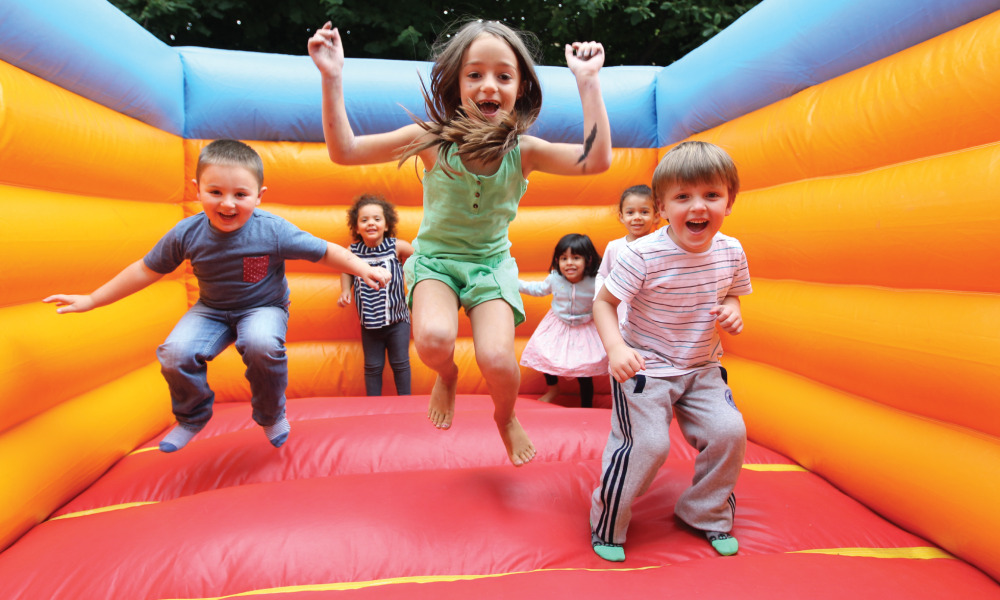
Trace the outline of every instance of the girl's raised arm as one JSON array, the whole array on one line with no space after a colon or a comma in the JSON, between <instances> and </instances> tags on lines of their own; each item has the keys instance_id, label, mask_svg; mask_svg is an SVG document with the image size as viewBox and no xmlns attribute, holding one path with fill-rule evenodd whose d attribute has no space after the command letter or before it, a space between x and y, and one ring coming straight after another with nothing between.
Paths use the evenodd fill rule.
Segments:
<instances>
[{"instance_id":1,"label":"girl's raised arm","mask_svg":"<svg viewBox=\"0 0 1000 600\"><path fill-rule=\"evenodd\" d=\"M583 144L568 144L552 143L536 138L525 136L522 146L522 166L525 176L534 170L563 175L587 175L600 173L610 168L612 157L612 148L609 122L601 91L598 74L604 62L605 55L603 46L596 42L577 42L566 46L566 57L568 66L575 76L582 103L584 121Z\"/></svg>"},{"instance_id":2,"label":"girl's raised arm","mask_svg":"<svg viewBox=\"0 0 1000 600\"><path fill-rule=\"evenodd\" d=\"M309 55L321 73L323 97L322 106L324 135L331 160L339 164L352 165L379 163L396 160L401 149L423 134L424 130L414 123L391 132L359 136L355 136L348 120L343 91L344 50L339 31L329 21L308 40Z\"/></svg>"}]
</instances>

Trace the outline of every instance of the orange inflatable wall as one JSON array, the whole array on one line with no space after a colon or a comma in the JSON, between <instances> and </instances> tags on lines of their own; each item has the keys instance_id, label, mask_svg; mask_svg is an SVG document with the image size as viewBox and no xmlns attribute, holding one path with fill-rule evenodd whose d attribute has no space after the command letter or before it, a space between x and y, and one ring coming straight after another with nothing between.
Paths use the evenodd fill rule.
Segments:
<instances>
[{"instance_id":1,"label":"orange inflatable wall","mask_svg":"<svg viewBox=\"0 0 1000 600\"><path fill-rule=\"evenodd\" d=\"M1000 403L993 384L1000 379L1000 219L997 215L1000 151L1000 12L695 136L720 144L736 157L745 186L723 231L742 240L749 255L755 293L744 300L745 334L727 340L726 364L753 440L785 454L887 517L1000 579L1000 551L987 532L1000 530ZM182 139L87 100L0 61L0 248L5 284L0 291L0 519L0 547L5 547L99 477L115 461L171 424L169 400L152 353L196 295L191 274L180 272L113 306L82 315L59 316L39 299L54 292L89 292L148 250L177 220L197 209L189 182L202 140ZM420 188L414 164L348 168L331 165L321 144L249 141L264 157L268 190L262 206L322 237L345 244L345 205L360 192L382 192L401 208L400 237L412 239L420 220ZM511 232L514 254L526 278L543 276L557 238L571 230L589 234L599 248L622 234L613 209L622 188L648 180L663 149L616 149L612 171L594 178L533 177ZM338 309L339 277L306 264L290 264L289 397L363 394L357 320L351 309ZM246 399L241 363L231 350L210 366L211 381L221 402ZM458 346L462 393L484 393L464 324ZM519 349L548 308L548 299L526 298L529 321L518 329ZM432 376L412 352L415 394L429 391ZM541 376L525 370L522 393L541 392ZM850 117L864 111L864 127Z\"/></svg>"}]
</instances>

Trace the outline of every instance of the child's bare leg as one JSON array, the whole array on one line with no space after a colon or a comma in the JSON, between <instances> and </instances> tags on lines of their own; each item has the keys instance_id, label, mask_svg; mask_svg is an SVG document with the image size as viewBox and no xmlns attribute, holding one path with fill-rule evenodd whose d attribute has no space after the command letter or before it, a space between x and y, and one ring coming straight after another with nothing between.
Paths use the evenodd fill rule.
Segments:
<instances>
[{"instance_id":1,"label":"child's bare leg","mask_svg":"<svg viewBox=\"0 0 1000 600\"><path fill-rule=\"evenodd\" d=\"M517 420L514 410L520 383L520 373L514 350L514 317L510 306L502 300L491 300L475 306L470 313L477 362L488 387L495 406L494 419L511 461L516 466L520 466L534 459L536 451L526 432Z\"/></svg>"},{"instance_id":2,"label":"child's bare leg","mask_svg":"<svg viewBox=\"0 0 1000 600\"><path fill-rule=\"evenodd\" d=\"M458 368L454 360L454 354L458 325L458 299L453 290L441 281L427 279L419 282L414 288L412 314L415 349L421 361L438 374L431 393L427 416L438 429L450 428L453 419L458 372Z\"/></svg>"}]
</instances>

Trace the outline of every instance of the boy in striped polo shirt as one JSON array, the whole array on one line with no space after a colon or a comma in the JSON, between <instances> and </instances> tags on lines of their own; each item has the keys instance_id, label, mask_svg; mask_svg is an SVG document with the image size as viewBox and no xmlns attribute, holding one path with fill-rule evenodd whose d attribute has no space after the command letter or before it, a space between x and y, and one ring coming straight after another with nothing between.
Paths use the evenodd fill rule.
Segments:
<instances>
[{"instance_id":1,"label":"boy in striped polo shirt","mask_svg":"<svg viewBox=\"0 0 1000 600\"><path fill-rule=\"evenodd\" d=\"M692 485L678 499L674 512L685 523L702 532L720 555L736 554L738 542L731 534L735 509L734 487L742 465L746 442L745 427L721 368L722 345L716 325L732 336L743 329L739 296L751 293L747 261L739 241L718 232L731 211L740 185L735 164L724 150L706 142L685 142L668 151L654 172L652 187L659 213L670 225L635 241L621 251L593 306L594 320L608 354L613 396L612 429L602 457L602 480L593 494L591 511L592 543L596 554L614 563L625 560L623 546L634 499L646 491L670 450L669 425L675 414L683 434L698 451ZM619 329L616 307L623 301L631 306Z\"/></svg>"}]
</instances>

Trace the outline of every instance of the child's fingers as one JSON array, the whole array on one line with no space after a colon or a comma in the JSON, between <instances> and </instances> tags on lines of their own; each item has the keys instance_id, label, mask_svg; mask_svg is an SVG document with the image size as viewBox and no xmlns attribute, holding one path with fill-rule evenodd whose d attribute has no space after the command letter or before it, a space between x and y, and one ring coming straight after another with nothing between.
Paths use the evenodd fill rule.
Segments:
<instances>
[{"instance_id":1,"label":"child's fingers","mask_svg":"<svg viewBox=\"0 0 1000 600\"><path fill-rule=\"evenodd\" d=\"M42 300L43 303L55 303L57 307L66 306L72 304L72 299L68 296L59 294L50 296Z\"/></svg>"},{"instance_id":2,"label":"child's fingers","mask_svg":"<svg viewBox=\"0 0 1000 600\"><path fill-rule=\"evenodd\" d=\"M337 28L332 27L332 23L328 21L321 28L316 30L314 34L309 41L310 46L316 45L331 48L340 43L340 39L339 32Z\"/></svg>"},{"instance_id":3,"label":"child's fingers","mask_svg":"<svg viewBox=\"0 0 1000 600\"><path fill-rule=\"evenodd\" d=\"M567 54L568 56L572 55L581 60L587 60L603 52L603 48L602 44L592 41L587 42L575 42L572 44L567 46Z\"/></svg>"}]
</instances>

